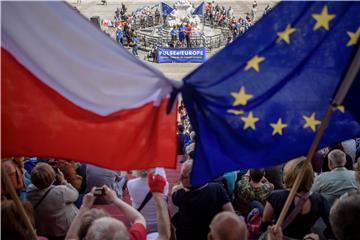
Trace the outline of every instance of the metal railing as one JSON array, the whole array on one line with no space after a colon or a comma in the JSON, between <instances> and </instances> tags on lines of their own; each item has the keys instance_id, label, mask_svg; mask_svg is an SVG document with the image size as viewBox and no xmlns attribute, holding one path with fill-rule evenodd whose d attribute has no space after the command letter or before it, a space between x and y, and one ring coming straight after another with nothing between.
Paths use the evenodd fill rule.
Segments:
<instances>
[{"instance_id":1,"label":"metal railing","mask_svg":"<svg viewBox=\"0 0 360 240\"><path fill-rule=\"evenodd\" d=\"M229 37L232 37L231 31L225 28L221 29L221 33L209 37L197 36L191 36L190 40L191 42L191 47L205 47L209 51L220 47L225 45ZM171 47L171 36L167 34L166 36L155 36L150 33L138 32L137 34L139 38L140 42L140 48L144 50L150 50L156 47ZM180 46L179 42L175 45ZM185 44L186 46L186 41Z\"/></svg>"},{"instance_id":2,"label":"metal railing","mask_svg":"<svg viewBox=\"0 0 360 240\"><path fill-rule=\"evenodd\" d=\"M148 17L148 18L142 22L139 18L135 19L131 27L136 30L139 40L139 48L143 50L148 51L156 47L171 47L171 37L169 33L160 30L159 36L155 36L150 32L148 33L144 31L147 28L156 26L155 16ZM232 34L229 28L221 26L215 25L211 25L210 21L205 21L205 25L220 30L220 33L212 36L207 37L201 36L191 36L190 40L191 42L191 47L197 48L198 47L205 47L207 51L218 48L225 45L229 37L232 37ZM122 41L126 45L128 45L125 36ZM115 29L109 31L114 32L110 35L116 35L114 34ZM180 43L175 44L179 47ZM201 19L204 24L203 18ZM160 23L162 20L160 17ZM185 42L185 48L186 46L186 40Z\"/></svg>"}]
</instances>

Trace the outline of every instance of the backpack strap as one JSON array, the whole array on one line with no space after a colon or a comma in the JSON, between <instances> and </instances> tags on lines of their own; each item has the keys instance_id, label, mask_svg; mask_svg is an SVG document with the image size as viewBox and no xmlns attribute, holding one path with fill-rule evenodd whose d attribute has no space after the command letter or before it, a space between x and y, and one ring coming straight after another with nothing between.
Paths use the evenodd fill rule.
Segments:
<instances>
[{"instance_id":1,"label":"backpack strap","mask_svg":"<svg viewBox=\"0 0 360 240\"><path fill-rule=\"evenodd\" d=\"M140 206L139 206L137 210L140 212L152 197L152 193L149 191L145 197L143 201Z\"/></svg>"},{"instance_id":2,"label":"backpack strap","mask_svg":"<svg viewBox=\"0 0 360 240\"><path fill-rule=\"evenodd\" d=\"M53 187L50 187L41 198L34 206L34 209L36 209L45 198L48 194L52 188Z\"/></svg>"},{"instance_id":3,"label":"backpack strap","mask_svg":"<svg viewBox=\"0 0 360 240\"><path fill-rule=\"evenodd\" d=\"M312 193L313 192L308 192L304 194L296 204L294 208L290 214L287 217L284 221L282 225L282 229L284 230L296 217L303 207L305 203L308 199Z\"/></svg>"}]
</instances>

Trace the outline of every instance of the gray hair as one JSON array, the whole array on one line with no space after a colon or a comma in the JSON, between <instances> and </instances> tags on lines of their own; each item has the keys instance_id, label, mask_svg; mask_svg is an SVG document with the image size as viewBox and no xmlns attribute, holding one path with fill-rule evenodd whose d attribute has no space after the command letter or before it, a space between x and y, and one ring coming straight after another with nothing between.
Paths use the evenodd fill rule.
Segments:
<instances>
[{"instance_id":1,"label":"gray hair","mask_svg":"<svg viewBox=\"0 0 360 240\"><path fill-rule=\"evenodd\" d=\"M342 151L338 149L334 149L336 150L332 150L328 155L328 159L336 166L345 166L346 162L346 154Z\"/></svg>"},{"instance_id":2,"label":"gray hair","mask_svg":"<svg viewBox=\"0 0 360 240\"><path fill-rule=\"evenodd\" d=\"M135 176L138 177L142 178L146 178L149 171L150 170L135 170L134 173Z\"/></svg>"},{"instance_id":3,"label":"gray hair","mask_svg":"<svg viewBox=\"0 0 360 240\"><path fill-rule=\"evenodd\" d=\"M101 240L105 239L110 240L129 240L127 229L124 224L120 221L111 217L103 217L94 221L89 229L89 230L86 236L86 240Z\"/></svg>"}]
</instances>

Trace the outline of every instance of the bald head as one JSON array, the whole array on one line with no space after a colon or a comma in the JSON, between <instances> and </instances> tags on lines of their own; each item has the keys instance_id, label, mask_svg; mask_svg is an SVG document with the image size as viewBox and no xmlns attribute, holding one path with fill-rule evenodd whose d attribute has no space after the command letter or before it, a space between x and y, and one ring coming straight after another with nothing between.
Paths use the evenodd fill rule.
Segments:
<instances>
[{"instance_id":1,"label":"bald head","mask_svg":"<svg viewBox=\"0 0 360 240\"><path fill-rule=\"evenodd\" d=\"M208 240L246 240L247 238L247 229L245 224L235 213L227 211L223 211L223 212L218 213L213 219L210 225L210 232L208 236Z\"/></svg>"},{"instance_id":2,"label":"bald head","mask_svg":"<svg viewBox=\"0 0 360 240\"><path fill-rule=\"evenodd\" d=\"M110 240L127 240L129 239L126 226L120 221L111 217L103 217L94 221L89 229L85 239L88 240L101 240L105 239Z\"/></svg>"},{"instance_id":3,"label":"bald head","mask_svg":"<svg viewBox=\"0 0 360 240\"><path fill-rule=\"evenodd\" d=\"M338 149L334 149L336 150L332 150L328 155L329 162L330 168L341 167L345 166L346 162L346 154L342 151Z\"/></svg>"}]
</instances>

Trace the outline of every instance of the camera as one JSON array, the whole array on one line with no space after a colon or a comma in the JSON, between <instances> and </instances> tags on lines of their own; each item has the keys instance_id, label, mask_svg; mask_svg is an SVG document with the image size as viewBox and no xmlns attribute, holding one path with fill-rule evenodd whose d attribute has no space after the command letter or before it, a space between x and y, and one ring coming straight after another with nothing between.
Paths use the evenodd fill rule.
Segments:
<instances>
[{"instance_id":1,"label":"camera","mask_svg":"<svg viewBox=\"0 0 360 240\"><path fill-rule=\"evenodd\" d=\"M94 196L104 196L105 194L105 189L102 187L96 187L94 192Z\"/></svg>"}]
</instances>

